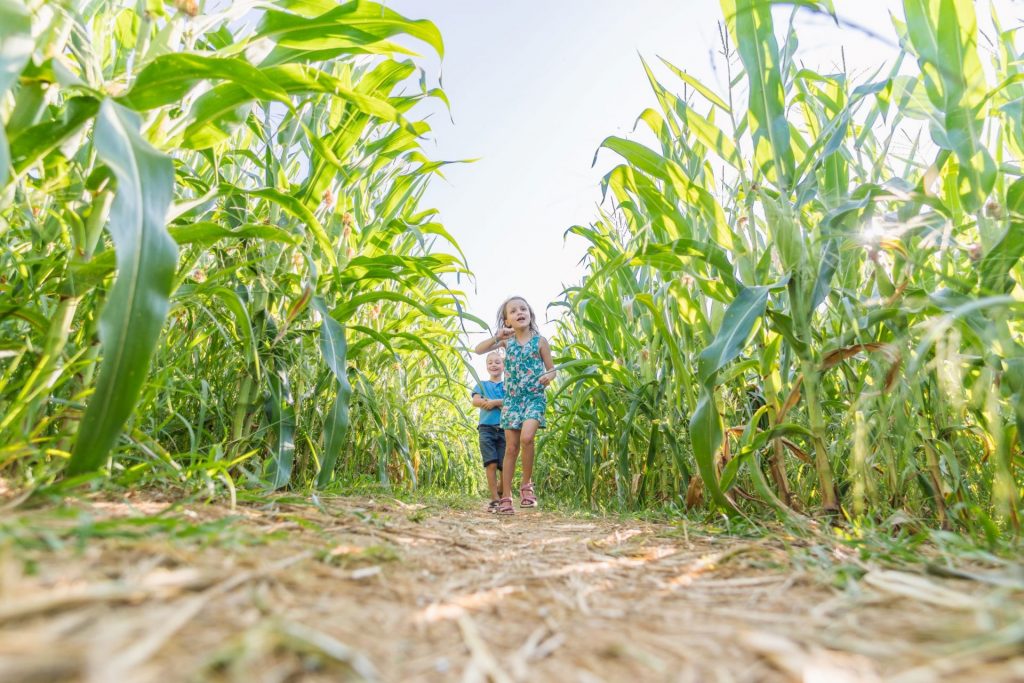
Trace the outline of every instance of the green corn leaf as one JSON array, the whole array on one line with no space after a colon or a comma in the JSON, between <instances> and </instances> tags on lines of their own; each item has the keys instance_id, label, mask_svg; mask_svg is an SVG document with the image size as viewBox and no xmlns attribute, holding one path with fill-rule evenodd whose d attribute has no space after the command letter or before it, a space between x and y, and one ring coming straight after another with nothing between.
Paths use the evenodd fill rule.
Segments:
<instances>
[{"instance_id":1,"label":"green corn leaf","mask_svg":"<svg viewBox=\"0 0 1024 683\"><path fill-rule=\"evenodd\" d=\"M803 268L807 258L804 243L804 238L798 217L787 207L783 207L779 200L774 199L766 193L760 192L760 198L764 211L768 232L772 239L780 261L787 272L794 272Z\"/></svg>"},{"instance_id":2,"label":"green corn leaf","mask_svg":"<svg viewBox=\"0 0 1024 683\"><path fill-rule=\"evenodd\" d=\"M652 109L647 109L640 116L638 120L644 120L659 139L666 154L670 153L673 139L678 138L680 131L676 122L670 115L667 119ZM645 60L641 57L641 63L648 78L649 83L658 99L662 111L667 117L672 110L673 104L677 97L661 85Z\"/></svg>"},{"instance_id":3,"label":"green corn leaf","mask_svg":"<svg viewBox=\"0 0 1024 683\"><path fill-rule=\"evenodd\" d=\"M730 31L746 71L749 91L749 110L748 121L754 144L754 161L759 172L776 183L783 189L790 189L794 178L795 158L790 138L790 128L786 116L783 83L780 68L780 54L775 36L771 8L772 3L765 0L721 0L721 5Z\"/></svg>"},{"instance_id":4,"label":"green corn leaf","mask_svg":"<svg viewBox=\"0 0 1024 683\"><path fill-rule=\"evenodd\" d=\"M618 440L617 456L616 461L619 475L616 479L617 491L620 500L627 501L631 488L631 481L630 452L629 443L636 417L644 402L644 397L642 393L637 393L632 399L626 414Z\"/></svg>"},{"instance_id":5,"label":"green corn leaf","mask_svg":"<svg viewBox=\"0 0 1024 683\"><path fill-rule=\"evenodd\" d=\"M1007 190L1005 210L1008 216L1008 227L998 241L982 258L979 268L983 293L1009 294L1014 286L1014 280L1009 273L1024 255L1024 177L1011 184Z\"/></svg>"},{"instance_id":6,"label":"green corn leaf","mask_svg":"<svg viewBox=\"0 0 1024 683\"><path fill-rule=\"evenodd\" d=\"M817 275L812 292L809 312L813 312L827 297L832 290L831 281L840 262L840 240L836 238L829 238L825 242L821 252Z\"/></svg>"},{"instance_id":7,"label":"green corn leaf","mask_svg":"<svg viewBox=\"0 0 1024 683\"><path fill-rule=\"evenodd\" d=\"M676 104L676 111L682 120L701 142L714 152L724 161L735 169L740 170L743 164L737 148L732 140L708 118L704 117L691 108L679 98Z\"/></svg>"},{"instance_id":8,"label":"green corn leaf","mask_svg":"<svg viewBox=\"0 0 1024 683\"><path fill-rule=\"evenodd\" d=\"M735 237L725 217L724 211L710 192L698 183L692 181L678 163L661 155L642 144L614 136L605 139L599 147L612 150L631 163L638 169L667 183L677 195L680 200L697 209L704 218L711 238L725 249L740 249L743 245Z\"/></svg>"},{"instance_id":9,"label":"green corn leaf","mask_svg":"<svg viewBox=\"0 0 1024 683\"><path fill-rule=\"evenodd\" d=\"M46 316L39 312L28 307L12 305L4 305L0 307L0 322L8 317L12 317L19 318L30 324L38 332L45 333L48 327L48 320Z\"/></svg>"},{"instance_id":10,"label":"green corn leaf","mask_svg":"<svg viewBox=\"0 0 1024 683\"><path fill-rule=\"evenodd\" d=\"M334 268L338 267L337 254L329 236L321 223L312 212L300 201L289 195L272 188L266 188L248 192L248 194L266 199L276 204L293 217L302 223L304 227L311 231L329 264Z\"/></svg>"},{"instance_id":11,"label":"green corn leaf","mask_svg":"<svg viewBox=\"0 0 1024 683\"><path fill-rule=\"evenodd\" d=\"M723 492L729 491L736 480L740 466L750 459L752 452L750 451L735 456L727 462L721 473L720 486Z\"/></svg>"},{"instance_id":12,"label":"green corn leaf","mask_svg":"<svg viewBox=\"0 0 1024 683\"><path fill-rule=\"evenodd\" d=\"M316 68L306 65L295 64L266 69L267 78L290 95L309 93L320 93L330 95L350 104L359 111L385 121L397 122L402 120L399 111L387 98L365 93L356 88L347 87L342 81ZM414 127L412 123L403 129L418 135L423 129Z\"/></svg>"},{"instance_id":13,"label":"green corn leaf","mask_svg":"<svg viewBox=\"0 0 1024 683\"><path fill-rule=\"evenodd\" d=\"M444 317L439 311L410 295L384 290L366 292L352 297L346 302L337 307L332 314L335 319L341 322L345 322L356 313L360 306L381 301L391 301L405 303L421 312L425 316L433 318Z\"/></svg>"},{"instance_id":14,"label":"green corn leaf","mask_svg":"<svg viewBox=\"0 0 1024 683\"><path fill-rule=\"evenodd\" d=\"M196 99L188 113L189 123L182 137L181 145L189 149L200 150L209 148L229 138L232 133L246 121L252 109L253 99L246 89L235 83L220 83Z\"/></svg>"},{"instance_id":15,"label":"green corn leaf","mask_svg":"<svg viewBox=\"0 0 1024 683\"><path fill-rule=\"evenodd\" d=\"M296 418L294 405L286 372L281 369L267 374L269 389L265 402L265 412L269 427L270 437L270 458L267 462L268 487L272 490L277 490L287 485L290 480L294 461Z\"/></svg>"},{"instance_id":16,"label":"green corn leaf","mask_svg":"<svg viewBox=\"0 0 1024 683\"><path fill-rule=\"evenodd\" d=\"M702 479L714 502L731 514L736 512L736 508L725 496L721 489L715 467L714 458L722 442L723 428L720 414L711 391L704 387L701 392L689 424L693 453Z\"/></svg>"},{"instance_id":17,"label":"green corn leaf","mask_svg":"<svg viewBox=\"0 0 1024 683\"><path fill-rule=\"evenodd\" d=\"M320 335L320 350L325 363L330 369L337 383L336 389L337 395L325 419L324 432L324 446L317 482L318 487L323 487L330 483L333 476L337 458L343 446L349 427L349 406L352 390L347 374L347 345L345 328L331 317L322 299L316 297L313 301L314 308L321 313L322 321Z\"/></svg>"},{"instance_id":18,"label":"green corn leaf","mask_svg":"<svg viewBox=\"0 0 1024 683\"><path fill-rule=\"evenodd\" d=\"M173 165L170 158L156 151L139 136L139 116L110 101L105 101L100 108L94 134L97 153L117 178L117 190L109 225L117 257L118 272L100 319L99 330L103 356L95 391L91 397L74 446L68 469L71 476L100 468L131 414L145 378L169 307L169 300L177 259L177 246L166 230L164 221L172 199L174 179Z\"/></svg>"},{"instance_id":19,"label":"green corn leaf","mask_svg":"<svg viewBox=\"0 0 1024 683\"><path fill-rule=\"evenodd\" d=\"M245 354L254 367L258 366L259 361L252 321L244 301L236 290L225 286L217 286L203 292L213 300L219 301L232 316L233 331L237 335L245 350Z\"/></svg>"},{"instance_id":20,"label":"green corn leaf","mask_svg":"<svg viewBox=\"0 0 1024 683\"><path fill-rule=\"evenodd\" d=\"M288 102L288 92L262 70L253 66L240 57L223 57L182 53L159 56L146 65L136 78L130 91L119 102L138 111L146 111L181 101L191 89L204 80L235 83L253 99L271 101Z\"/></svg>"},{"instance_id":21,"label":"green corn leaf","mask_svg":"<svg viewBox=\"0 0 1024 683\"><path fill-rule=\"evenodd\" d=\"M275 95L270 101L279 101L291 108L290 96L319 93L350 103L356 110L385 121L400 122L416 136L423 128L404 122L398 110L386 99L364 93L346 86L337 79L315 68L304 65L291 64L257 70L263 81L267 82L272 89L265 94ZM191 149L205 149L228 139L235 129L244 123L254 103L261 99L253 94L253 87L238 82L231 81L220 83L196 99L189 112L187 126L182 137L182 144ZM336 144L327 146L336 153L341 153ZM353 132L357 133L362 129L356 128ZM320 138L313 136L311 142Z\"/></svg>"},{"instance_id":22,"label":"green corn leaf","mask_svg":"<svg viewBox=\"0 0 1024 683\"><path fill-rule=\"evenodd\" d=\"M690 270L694 259L705 262L714 268L714 274L729 288L737 290L741 287L734 274L734 269L724 251L713 243L684 239L680 239L670 242L649 244L640 249L630 262L636 265L647 265L667 271Z\"/></svg>"},{"instance_id":23,"label":"green corn leaf","mask_svg":"<svg viewBox=\"0 0 1024 683\"><path fill-rule=\"evenodd\" d=\"M764 314L770 290L769 286L748 287L741 291L725 312L720 328L711 344L700 353L699 360L699 377L703 384L713 380L716 373L735 358L741 352L754 328Z\"/></svg>"},{"instance_id":24,"label":"green corn leaf","mask_svg":"<svg viewBox=\"0 0 1024 683\"><path fill-rule=\"evenodd\" d=\"M664 59L659 57L664 65L667 67L681 79L693 88L712 104L718 107L728 114L731 110L727 103L711 90L697 79L684 71L673 65Z\"/></svg>"},{"instance_id":25,"label":"green corn leaf","mask_svg":"<svg viewBox=\"0 0 1024 683\"><path fill-rule=\"evenodd\" d=\"M179 246L192 245L208 246L227 239L256 239L295 245L299 244L299 240L292 234L276 226L261 224L245 224L235 228L230 228L218 223L205 221L188 225L169 228L169 232Z\"/></svg>"},{"instance_id":26,"label":"green corn leaf","mask_svg":"<svg viewBox=\"0 0 1024 683\"><path fill-rule=\"evenodd\" d=\"M15 172L19 174L55 150L95 117L100 107L100 101L92 97L84 96L69 99L59 120L40 123L12 134L10 140L10 156Z\"/></svg>"},{"instance_id":27,"label":"green corn leaf","mask_svg":"<svg viewBox=\"0 0 1024 683\"><path fill-rule=\"evenodd\" d=\"M977 49L977 23L972 0L904 0L908 36L921 68L927 93L932 104L942 115L931 120L932 137L939 146L957 153L957 192L966 212L974 212L982 205L995 183L996 165L982 139L983 117L982 104L988 89Z\"/></svg>"},{"instance_id":28,"label":"green corn leaf","mask_svg":"<svg viewBox=\"0 0 1024 683\"><path fill-rule=\"evenodd\" d=\"M353 331L365 336L365 338L357 340L347 347L347 357L353 358L357 358L360 352L376 343L386 350L394 360L400 360L400 356L392 344L390 336L368 327L357 325L346 325L343 329Z\"/></svg>"},{"instance_id":29,"label":"green corn leaf","mask_svg":"<svg viewBox=\"0 0 1024 683\"><path fill-rule=\"evenodd\" d=\"M295 235L275 226L259 224L247 224L234 228L228 228L218 223L208 222L202 222L189 225L168 228L168 232L179 246L193 245L206 247L226 239L257 239L269 242L279 242L296 246L302 242ZM105 251L84 262L71 262L69 272L74 281L76 291L82 291L96 286L113 272L116 266L116 254L112 251Z\"/></svg>"},{"instance_id":30,"label":"green corn leaf","mask_svg":"<svg viewBox=\"0 0 1024 683\"><path fill-rule=\"evenodd\" d=\"M380 4L363 0L353 0L316 16L271 10L265 13L257 31L257 38L271 38L278 46L264 59L264 65L279 64L285 61L322 61L344 54L367 54L413 53L388 39L404 34L425 42L442 58L444 54L443 40L437 27L428 20L410 20ZM314 10L317 6L309 5L307 11Z\"/></svg>"},{"instance_id":31,"label":"green corn leaf","mask_svg":"<svg viewBox=\"0 0 1024 683\"><path fill-rule=\"evenodd\" d=\"M34 46L31 34L31 18L27 10L19 0L0 0L0 100L4 97L16 80L28 61ZM3 123L0 120L0 188L6 185L10 174L11 155Z\"/></svg>"},{"instance_id":32,"label":"green corn leaf","mask_svg":"<svg viewBox=\"0 0 1024 683\"><path fill-rule=\"evenodd\" d=\"M701 393L690 422L690 428L694 454L703 480L714 502L731 513L735 513L736 509L723 493L716 473L714 459L723 438L722 422L715 396L718 372L741 353L754 329L764 315L771 287L761 286L743 289L726 310L720 327L712 343L702 351L698 359Z\"/></svg>"},{"instance_id":33,"label":"green corn leaf","mask_svg":"<svg viewBox=\"0 0 1024 683\"><path fill-rule=\"evenodd\" d=\"M652 179L641 173L636 172L630 165L623 164L616 167L605 176L602 183L603 195L609 188L624 210L634 204L634 196L643 210L643 217L637 220L646 220L647 215L670 239L680 238L691 239L694 232L690 219L682 214L677 207L667 200L665 194Z\"/></svg>"}]
</instances>

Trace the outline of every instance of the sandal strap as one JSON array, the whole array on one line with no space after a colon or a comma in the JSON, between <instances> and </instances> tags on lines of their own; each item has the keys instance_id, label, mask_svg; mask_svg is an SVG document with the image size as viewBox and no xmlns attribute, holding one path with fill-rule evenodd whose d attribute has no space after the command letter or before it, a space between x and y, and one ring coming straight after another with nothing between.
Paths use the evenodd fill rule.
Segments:
<instances>
[{"instance_id":1,"label":"sandal strap","mask_svg":"<svg viewBox=\"0 0 1024 683\"><path fill-rule=\"evenodd\" d=\"M534 489L533 481L532 481L522 485L520 490L521 498L520 507L532 508L537 506L537 498Z\"/></svg>"}]
</instances>

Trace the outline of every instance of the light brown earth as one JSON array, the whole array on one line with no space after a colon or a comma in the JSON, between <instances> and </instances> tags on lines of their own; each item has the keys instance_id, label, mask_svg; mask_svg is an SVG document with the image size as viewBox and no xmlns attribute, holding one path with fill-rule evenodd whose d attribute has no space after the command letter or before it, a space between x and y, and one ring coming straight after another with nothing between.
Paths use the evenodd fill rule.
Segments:
<instances>
[{"instance_id":1,"label":"light brown earth","mask_svg":"<svg viewBox=\"0 0 1024 683\"><path fill-rule=\"evenodd\" d=\"M899 571L859 561L847 548L781 538L754 540L712 535L691 526L579 517L538 509L505 518L434 503L412 505L387 498L333 498L320 506L282 502L237 507L159 501L151 494L121 500L71 501L63 508L6 511L0 521L0 682L83 681L94 683L195 681L272 682L372 680L389 681L709 681L797 681L839 683L847 681L1024 681L1024 579L1009 565L974 563L971 580L926 575L916 564ZM836 581L840 564L866 572L856 580Z\"/></svg>"}]
</instances>

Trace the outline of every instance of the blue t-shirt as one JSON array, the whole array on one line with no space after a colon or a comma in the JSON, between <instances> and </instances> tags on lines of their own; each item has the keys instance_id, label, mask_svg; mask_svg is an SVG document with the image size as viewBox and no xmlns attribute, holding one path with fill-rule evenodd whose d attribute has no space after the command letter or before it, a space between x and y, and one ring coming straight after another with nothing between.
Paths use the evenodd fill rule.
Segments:
<instances>
[{"instance_id":1,"label":"blue t-shirt","mask_svg":"<svg viewBox=\"0 0 1024 683\"><path fill-rule=\"evenodd\" d=\"M484 380L474 388L473 395L479 395L486 399L504 399L504 391L503 382L493 382L488 380ZM501 410L497 409L487 410L480 407L480 415L479 424L484 425L492 425L496 426L500 424L500 416Z\"/></svg>"}]
</instances>

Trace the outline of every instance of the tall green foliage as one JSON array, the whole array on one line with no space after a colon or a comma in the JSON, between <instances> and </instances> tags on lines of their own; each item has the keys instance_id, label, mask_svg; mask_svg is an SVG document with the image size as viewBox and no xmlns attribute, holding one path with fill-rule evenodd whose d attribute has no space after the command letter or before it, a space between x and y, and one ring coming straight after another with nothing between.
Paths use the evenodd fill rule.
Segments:
<instances>
[{"instance_id":1,"label":"tall green foliage","mask_svg":"<svg viewBox=\"0 0 1024 683\"><path fill-rule=\"evenodd\" d=\"M591 226L572 229L590 241L587 275L565 293L558 340L568 377L561 387L546 453L561 453L545 473L549 484L591 501L613 498L635 506L656 497L746 514L759 510L787 515L820 510L884 518L896 510L927 517L935 524L985 532L1019 525L1021 474L1021 311L1020 172L1019 70L1024 59L1016 32L998 27L990 79L982 65L973 3L956 0L907 1L895 29L904 49L887 71L856 84L846 73L819 73L800 66L795 32L778 24L787 12L834 12L831 3L772 3L765 0L723 0L729 93L717 94L681 69L665 64L681 82L678 95L644 64L659 106L639 116L655 145L609 137L602 146L622 159L603 181L613 207Z\"/></svg>"},{"instance_id":2,"label":"tall green foliage","mask_svg":"<svg viewBox=\"0 0 1024 683\"><path fill-rule=\"evenodd\" d=\"M430 434L466 428L461 410L433 398L463 367L457 350L464 298L442 278L467 271L456 244L420 201L427 182L443 165L422 155L420 141L430 128L416 117L416 104L444 93L413 85L417 64L405 57L414 41L442 55L441 35L431 22L406 18L374 2L207 3L122 1L0 3L0 270L0 472L46 482L61 471L86 475L108 464L129 477L165 476L231 484L240 475L271 487L369 474L386 481L464 481L465 453L436 445ZM382 455L368 464L360 456L367 446Z\"/></svg>"}]
</instances>

